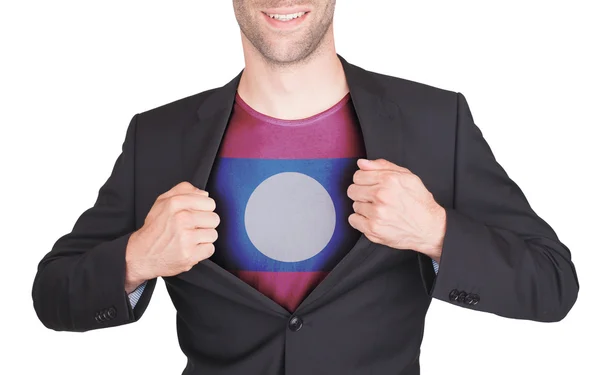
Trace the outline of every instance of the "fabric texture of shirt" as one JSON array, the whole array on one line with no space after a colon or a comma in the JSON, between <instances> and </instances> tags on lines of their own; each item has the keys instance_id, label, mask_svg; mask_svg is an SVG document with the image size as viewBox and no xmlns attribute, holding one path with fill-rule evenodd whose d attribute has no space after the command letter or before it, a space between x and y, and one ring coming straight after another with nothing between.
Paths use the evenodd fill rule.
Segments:
<instances>
[{"instance_id":1,"label":"fabric texture of shirt","mask_svg":"<svg viewBox=\"0 0 600 375\"><path fill-rule=\"evenodd\" d=\"M210 259L290 311L294 311L300 303L326 276L356 243L361 233L349 225L347 218L352 212L352 201L347 195L347 187L352 183L353 175L357 168L356 160L365 156L364 144L357 119L348 93L336 104L322 112L304 119L282 120L265 115L254 110L237 95L228 127L215 160L206 189L216 202L216 212L220 215L219 237L215 243L216 252Z\"/></svg>"}]
</instances>

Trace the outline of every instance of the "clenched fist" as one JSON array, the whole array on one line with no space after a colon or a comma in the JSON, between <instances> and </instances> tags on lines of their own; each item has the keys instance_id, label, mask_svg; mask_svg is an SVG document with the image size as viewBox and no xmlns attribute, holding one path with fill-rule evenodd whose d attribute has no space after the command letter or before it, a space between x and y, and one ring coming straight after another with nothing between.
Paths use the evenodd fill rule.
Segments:
<instances>
[{"instance_id":1,"label":"clenched fist","mask_svg":"<svg viewBox=\"0 0 600 375\"><path fill-rule=\"evenodd\" d=\"M220 222L220 218L214 211L216 207L214 200L208 196L208 192L199 189L187 182L182 182L158 197L148 214L142 227L131 235L126 251L126 273L125 288L127 293L131 293L138 286L146 280L152 279L160 276L172 276L189 270L199 262L211 256L214 252L214 242L218 236L216 228Z\"/></svg>"}]
</instances>

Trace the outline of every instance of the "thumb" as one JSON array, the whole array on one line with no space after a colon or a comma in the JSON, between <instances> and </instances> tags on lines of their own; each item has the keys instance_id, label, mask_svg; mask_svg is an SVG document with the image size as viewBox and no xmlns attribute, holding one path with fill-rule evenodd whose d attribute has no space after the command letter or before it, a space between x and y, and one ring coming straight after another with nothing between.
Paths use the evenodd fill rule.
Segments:
<instances>
[{"instance_id":1,"label":"thumb","mask_svg":"<svg viewBox=\"0 0 600 375\"><path fill-rule=\"evenodd\" d=\"M403 167L397 165L387 160L380 158L375 160L361 159L363 158L357 160L358 168L365 170L376 170L380 169L385 170L389 170L401 172L407 171L407 169Z\"/></svg>"}]
</instances>

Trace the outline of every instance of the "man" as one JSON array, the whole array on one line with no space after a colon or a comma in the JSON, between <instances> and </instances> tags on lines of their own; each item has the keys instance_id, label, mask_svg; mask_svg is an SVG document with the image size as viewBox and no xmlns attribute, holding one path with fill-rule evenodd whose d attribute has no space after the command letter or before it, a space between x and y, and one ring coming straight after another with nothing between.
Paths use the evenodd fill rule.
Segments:
<instances>
[{"instance_id":1,"label":"man","mask_svg":"<svg viewBox=\"0 0 600 375\"><path fill-rule=\"evenodd\" d=\"M34 308L43 324L54 330L86 331L139 321L148 305L158 276L163 278L177 311L179 344L189 360L183 374L419 374L419 354L425 318L432 296L458 306L511 318L550 322L562 320L576 302L579 286L569 249L560 242L552 228L532 210L523 194L497 162L472 117L463 95L371 72L352 65L335 52L332 24L335 0L291 1L233 0L235 14L241 30L246 68L226 86L203 92L133 116L120 155L94 206L81 215L71 232L60 238L40 263L33 287Z\"/></svg>"}]
</instances>

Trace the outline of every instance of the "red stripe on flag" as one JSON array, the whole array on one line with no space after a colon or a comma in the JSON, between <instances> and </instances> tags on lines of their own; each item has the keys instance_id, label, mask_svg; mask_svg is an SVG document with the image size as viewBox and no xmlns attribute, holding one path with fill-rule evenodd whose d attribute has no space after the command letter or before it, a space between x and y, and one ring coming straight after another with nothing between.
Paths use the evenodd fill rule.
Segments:
<instances>
[{"instance_id":1,"label":"red stripe on flag","mask_svg":"<svg viewBox=\"0 0 600 375\"><path fill-rule=\"evenodd\" d=\"M235 270L230 272L291 312L295 311L298 306L311 291L324 279L328 272L275 272L245 271Z\"/></svg>"}]
</instances>

